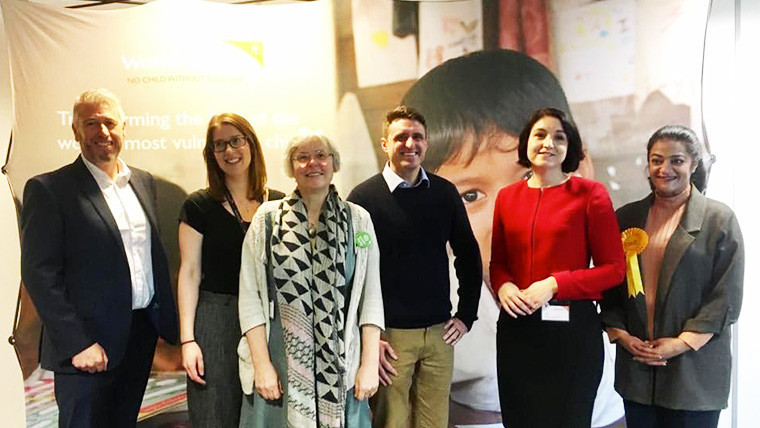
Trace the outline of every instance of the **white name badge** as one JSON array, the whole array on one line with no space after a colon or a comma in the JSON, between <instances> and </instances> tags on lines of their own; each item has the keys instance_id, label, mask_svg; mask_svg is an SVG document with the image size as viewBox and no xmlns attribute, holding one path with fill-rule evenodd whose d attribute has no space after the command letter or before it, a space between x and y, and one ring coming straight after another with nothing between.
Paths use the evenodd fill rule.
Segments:
<instances>
[{"instance_id":1,"label":"white name badge","mask_svg":"<svg viewBox=\"0 0 760 428\"><path fill-rule=\"evenodd\" d=\"M542 321L569 322L570 320L570 309L569 305L552 305L548 303L542 307L541 314Z\"/></svg>"}]
</instances>

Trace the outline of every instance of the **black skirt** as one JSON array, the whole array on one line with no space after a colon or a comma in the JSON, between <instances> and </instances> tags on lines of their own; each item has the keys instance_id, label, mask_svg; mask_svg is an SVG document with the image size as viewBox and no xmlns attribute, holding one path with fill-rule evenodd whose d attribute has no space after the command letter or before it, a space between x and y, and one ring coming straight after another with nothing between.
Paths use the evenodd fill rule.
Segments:
<instances>
[{"instance_id":1,"label":"black skirt","mask_svg":"<svg viewBox=\"0 0 760 428\"><path fill-rule=\"evenodd\" d=\"M594 400L602 375L604 354L600 321L594 301L571 301L570 306L570 322L542 321L540 309L531 315L512 318L502 310L497 325L497 370L500 401L504 426L515 428L590 427Z\"/></svg>"},{"instance_id":2,"label":"black skirt","mask_svg":"<svg viewBox=\"0 0 760 428\"><path fill-rule=\"evenodd\" d=\"M193 427L197 428L212 427L238 427L243 395L238 372L238 362L237 347L241 336L238 312L238 297L233 295L200 290L194 323L195 338L203 353L206 385L199 385L187 377L187 401L190 419Z\"/></svg>"}]
</instances>

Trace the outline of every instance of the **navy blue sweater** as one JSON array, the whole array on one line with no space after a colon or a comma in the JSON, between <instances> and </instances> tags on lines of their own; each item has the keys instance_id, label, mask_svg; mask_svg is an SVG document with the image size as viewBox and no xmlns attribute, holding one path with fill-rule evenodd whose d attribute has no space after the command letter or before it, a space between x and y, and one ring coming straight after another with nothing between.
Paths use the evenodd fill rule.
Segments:
<instances>
[{"instance_id":1,"label":"navy blue sweater","mask_svg":"<svg viewBox=\"0 0 760 428\"><path fill-rule=\"evenodd\" d=\"M454 264L459 282L459 303L455 316L470 328L476 319L482 281L482 267L478 244L473 234L462 200L454 185L442 178L428 172L430 187L424 185L412 188L396 188L392 194L381 173L377 174L354 188L347 199L365 208L370 214L377 234L380 253L380 267L386 326L392 328L422 328L447 321L451 315L447 242L451 245L455 259Z\"/></svg>"}]
</instances>

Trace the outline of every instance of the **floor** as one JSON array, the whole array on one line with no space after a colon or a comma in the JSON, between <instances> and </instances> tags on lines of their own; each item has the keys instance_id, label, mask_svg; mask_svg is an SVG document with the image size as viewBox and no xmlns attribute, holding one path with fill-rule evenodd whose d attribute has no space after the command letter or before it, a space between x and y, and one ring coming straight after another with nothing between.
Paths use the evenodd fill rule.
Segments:
<instances>
[{"instance_id":1,"label":"floor","mask_svg":"<svg viewBox=\"0 0 760 428\"><path fill-rule=\"evenodd\" d=\"M466 421L467 425L472 425L476 424L481 425L494 424L494 426L500 426L501 419L499 413L493 412L475 412L466 407L451 401L450 404L450 411L451 415L450 419L449 428L456 428ZM192 426L188 420L186 408L175 410L155 416L138 424L138 428L188 428ZM602 428L626 428L625 422L622 418L621 420L613 424Z\"/></svg>"}]
</instances>

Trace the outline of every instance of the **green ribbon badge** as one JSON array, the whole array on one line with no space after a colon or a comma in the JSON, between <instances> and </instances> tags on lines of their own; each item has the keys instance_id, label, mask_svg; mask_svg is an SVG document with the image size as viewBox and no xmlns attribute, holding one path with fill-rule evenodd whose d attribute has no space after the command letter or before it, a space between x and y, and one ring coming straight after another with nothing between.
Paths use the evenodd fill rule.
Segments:
<instances>
[{"instance_id":1,"label":"green ribbon badge","mask_svg":"<svg viewBox=\"0 0 760 428\"><path fill-rule=\"evenodd\" d=\"M368 233L366 232L357 232L355 235L355 243L357 247L361 248L365 248L369 247L372 241L372 239Z\"/></svg>"}]
</instances>

